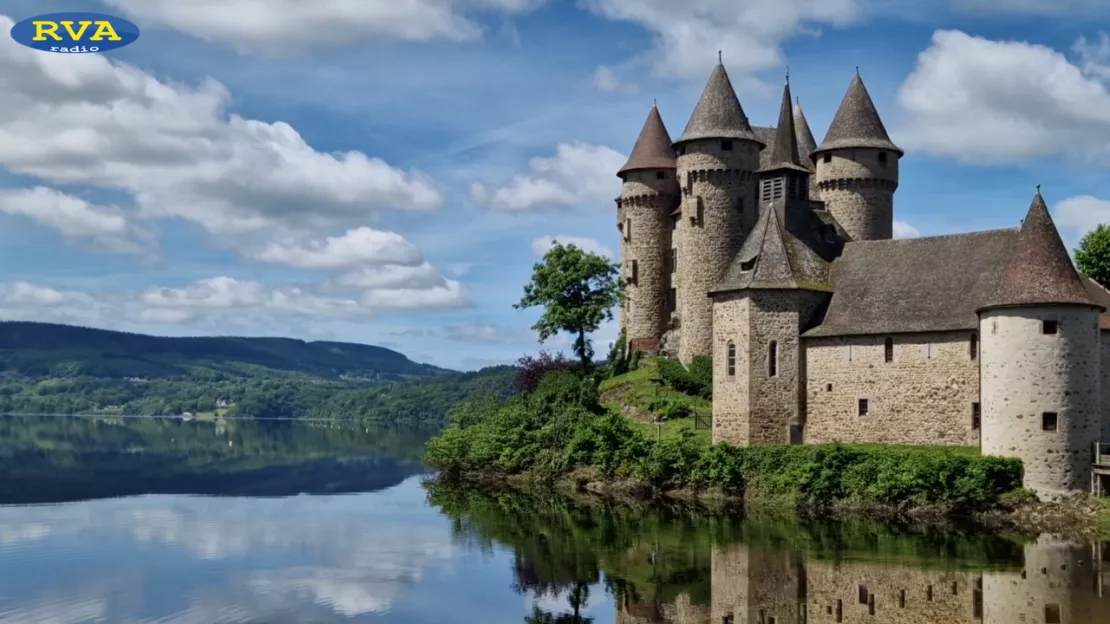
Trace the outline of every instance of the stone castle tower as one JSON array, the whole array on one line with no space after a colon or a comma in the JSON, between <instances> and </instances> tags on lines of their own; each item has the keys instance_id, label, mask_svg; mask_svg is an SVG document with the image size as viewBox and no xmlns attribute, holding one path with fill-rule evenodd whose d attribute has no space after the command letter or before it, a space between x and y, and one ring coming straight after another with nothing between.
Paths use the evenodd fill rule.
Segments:
<instances>
[{"instance_id":1,"label":"stone castle tower","mask_svg":"<svg viewBox=\"0 0 1110 624\"><path fill-rule=\"evenodd\" d=\"M871 240L885 240L893 238L893 197L898 185L898 162L904 152L891 141L861 78L857 71L821 145L811 155L816 163L816 184L826 208L854 241Z\"/></svg>"},{"instance_id":2,"label":"stone castle tower","mask_svg":"<svg viewBox=\"0 0 1110 624\"><path fill-rule=\"evenodd\" d=\"M790 200L798 208L779 213L781 218L803 211L803 206L826 211L842 224L837 234L845 238L864 240L892 237L893 196L898 184L898 160L904 152L891 142L858 72L853 79L823 143L818 147L800 105L784 100L777 128L751 126L723 65L718 62L681 136L672 145L658 110L653 107L625 166L618 173L624 185L617 201L621 246L621 274L627 290L619 321L633 351L667 350L685 363L713 352L713 308L709 294L724 276L759 219L762 198L761 179L773 184L802 184L790 189ZM767 176L772 161L795 173ZM780 136L789 143L775 149Z\"/></svg>"},{"instance_id":3,"label":"stone castle tower","mask_svg":"<svg viewBox=\"0 0 1110 624\"><path fill-rule=\"evenodd\" d=\"M1090 489L1092 474L1090 450L1099 437L1102 423L1100 341L1100 307L1093 303L1071 262L1042 197L1038 191L1019 232L1016 249L993 295L980 307L982 434L982 453L1023 459L1025 486L1047 496Z\"/></svg>"},{"instance_id":4,"label":"stone castle tower","mask_svg":"<svg viewBox=\"0 0 1110 624\"><path fill-rule=\"evenodd\" d=\"M683 363L688 363L696 356L710 354L712 342L712 305L707 295L724 273L750 232L757 218L754 179L760 160L760 152L765 145L754 132L742 108L723 65L717 64L683 133L675 143L678 154L677 171L682 188L680 211L676 230L678 271L677 304L682 333L677 355Z\"/></svg>"}]
</instances>

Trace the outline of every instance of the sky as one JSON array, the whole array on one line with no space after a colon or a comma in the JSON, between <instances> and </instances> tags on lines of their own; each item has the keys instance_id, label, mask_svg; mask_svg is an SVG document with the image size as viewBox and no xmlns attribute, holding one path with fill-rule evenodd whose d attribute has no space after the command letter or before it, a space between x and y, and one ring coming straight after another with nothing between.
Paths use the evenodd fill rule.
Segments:
<instances>
[{"instance_id":1,"label":"sky","mask_svg":"<svg viewBox=\"0 0 1110 624\"><path fill-rule=\"evenodd\" d=\"M531 328L540 311L514 309L536 261L555 239L611 256L618 247L614 198L621 192L617 174L654 100L672 136L679 136L720 53L744 108L755 125L774 125L786 71L819 143L857 66L894 141L906 151L895 201L896 236L924 236L1017 226L1039 183L1068 247L1110 214L1110 35L1098 29L1110 16L1106 0L297 0L5 0L0 11L0 31L27 17L51 11L94 11L120 16L139 24L141 35L133 45L102 54L63 55L34 51L0 35L0 319L41 320L161 335L262 335L369 343L399 350L415 360L460 370L507 362L540 349L570 350L563 336L540 346ZM595 336L600 354L617 335L609 322Z\"/></svg>"}]
</instances>

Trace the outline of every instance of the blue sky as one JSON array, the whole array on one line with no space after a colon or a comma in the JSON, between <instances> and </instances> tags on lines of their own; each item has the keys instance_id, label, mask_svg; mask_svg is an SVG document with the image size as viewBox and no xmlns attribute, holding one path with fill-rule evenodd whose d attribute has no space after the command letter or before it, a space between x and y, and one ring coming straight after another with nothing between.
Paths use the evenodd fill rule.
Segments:
<instances>
[{"instance_id":1,"label":"blue sky","mask_svg":"<svg viewBox=\"0 0 1110 624\"><path fill-rule=\"evenodd\" d=\"M1097 0L753 0L743 3L727 0L313 0L197 0L186 4L172 0L7 0L4 25L47 11L86 10L122 15L141 26L137 43L109 54L70 56L36 52L2 38L0 54L0 317L57 321L168 335L279 335L381 344L436 365L467 369L510 360L539 348L529 328L537 313L512 309L544 244L555 237L604 251L618 248L612 199L620 190L616 175L655 97L673 137L680 133L720 50L747 113L757 125L774 123L785 67L819 142L857 65L895 142L906 149L895 211L902 237L1016 226L1040 183L1069 245L1096 223L1110 221L1110 40L1097 27L1110 16L1110 4ZM597 337L606 344L616 333L610 324Z\"/></svg>"}]
</instances>

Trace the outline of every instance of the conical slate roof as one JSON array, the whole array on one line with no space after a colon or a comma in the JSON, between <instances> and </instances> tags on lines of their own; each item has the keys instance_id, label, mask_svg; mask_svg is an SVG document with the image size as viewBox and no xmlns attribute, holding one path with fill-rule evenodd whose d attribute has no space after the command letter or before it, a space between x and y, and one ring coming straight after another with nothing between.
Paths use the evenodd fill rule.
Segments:
<instances>
[{"instance_id":1,"label":"conical slate roof","mask_svg":"<svg viewBox=\"0 0 1110 624\"><path fill-rule=\"evenodd\" d=\"M761 172L789 169L807 172L810 171L801 164L798 141L794 120L789 83L787 83L784 88L779 118L774 140L769 147L770 153L767 165L760 168Z\"/></svg>"},{"instance_id":2,"label":"conical slate roof","mask_svg":"<svg viewBox=\"0 0 1110 624\"><path fill-rule=\"evenodd\" d=\"M860 75L857 73L853 78L822 143L815 152L837 149L854 148L876 148L896 151L900 156L905 153L891 141Z\"/></svg>"},{"instance_id":3,"label":"conical slate roof","mask_svg":"<svg viewBox=\"0 0 1110 624\"><path fill-rule=\"evenodd\" d=\"M723 65L719 63L714 69L697 105L686 126L682 135L676 140L676 144L697 139L706 139L727 138L748 140L763 144L754 133L737 97Z\"/></svg>"},{"instance_id":4,"label":"conical slate roof","mask_svg":"<svg viewBox=\"0 0 1110 624\"><path fill-rule=\"evenodd\" d=\"M814 166L811 156L813 152L817 150L817 144L801 106L798 101L793 108L793 119L795 126L795 131L797 138L800 162L805 166L812 170Z\"/></svg>"},{"instance_id":5,"label":"conical slate roof","mask_svg":"<svg viewBox=\"0 0 1110 624\"><path fill-rule=\"evenodd\" d=\"M1072 304L1102 307L1092 301L1071 261L1068 253L1053 222L1043 198L1038 190L1022 224L1013 253L993 294L979 309L1045 304Z\"/></svg>"},{"instance_id":6,"label":"conical slate roof","mask_svg":"<svg viewBox=\"0 0 1110 624\"><path fill-rule=\"evenodd\" d=\"M831 290L828 279L829 264L815 251L787 230L781 220L779 212L775 207L768 207L762 211L759 219L722 280L713 292L724 292L748 289L800 289L824 291Z\"/></svg>"},{"instance_id":7,"label":"conical slate roof","mask_svg":"<svg viewBox=\"0 0 1110 624\"><path fill-rule=\"evenodd\" d=\"M657 107L653 105L628 160L618 172L618 176L623 176L626 171L645 169L676 169L676 156L671 139L662 119Z\"/></svg>"}]
</instances>

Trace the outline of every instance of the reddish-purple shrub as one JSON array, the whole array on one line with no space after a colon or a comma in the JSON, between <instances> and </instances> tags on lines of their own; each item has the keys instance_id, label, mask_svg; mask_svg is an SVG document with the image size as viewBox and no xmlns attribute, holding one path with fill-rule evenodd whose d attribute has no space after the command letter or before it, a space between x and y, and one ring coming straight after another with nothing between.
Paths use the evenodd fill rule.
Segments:
<instances>
[{"instance_id":1,"label":"reddish-purple shrub","mask_svg":"<svg viewBox=\"0 0 1110 624\"><path fill-rule=\"evenodd\" d=\"M514 388L517 393L524 393L534 391L547 374L558 371L574 371L580 367L580 363L568 359L561 353L552 355L546 351L540 351L538 356L526 355L517 360L517 366L521 369L514 382Z\"/></svg>"}]
</instances>

